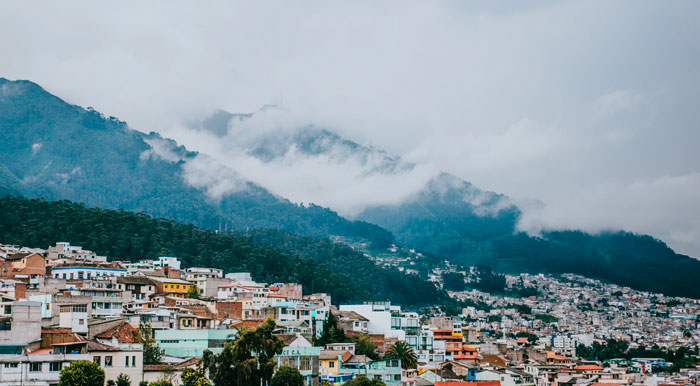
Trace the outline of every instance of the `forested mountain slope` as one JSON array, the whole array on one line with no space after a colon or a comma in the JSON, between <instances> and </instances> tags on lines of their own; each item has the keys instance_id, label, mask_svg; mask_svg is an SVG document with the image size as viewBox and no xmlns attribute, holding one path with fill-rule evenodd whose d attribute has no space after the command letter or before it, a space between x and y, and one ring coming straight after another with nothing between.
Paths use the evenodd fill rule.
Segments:
<instances>
[{"instance_id":1,"label":"forested mountain slope","mask_svg":"<svg viewBox=\"0 0 700 386\"><path fill-rule=\"evenodd\" d=\"M264 227L278 227L292 232L323 237L333 234L367 238L380 245L388 245L394 236L377 226L359 221L349 221L328 209L313 205L305 206L294 204L239 176L235 171L223 168L215 173L227 175L228 190L214 197L205 187L186 182L187 177L195 179L203 173L204 169L193 169L200 165L195 158L200 156L154 133L146 134L130 129L125 123L113 117L105 117L96 111L69 104L29 81L11 81L0 77L0 137L4 138L0 151L0 194L8 192L53 200L66 199L94 206L140 211L159 217L167 217L214 229L224 222L229 228Z\"/></svg>"},{"instance_id":2,"label":"forested mountain slope","mask_svg":"<svg viewBox=\"0 0 700 386\"><path fill-rule=\"evenodd\" d=\"M278 230L256 230L248 237L235 234L220 234L191 225L120 210L92 208L66 201L49 201L6 196L0 199L0 242L45 248L59 241L67 241L113 259L135 261L167 255L180 257L185 267L206 266L221 268L227 272L250 271L255 280L267 282L297 282L303 284L305 293L320 292L330 293L335 303L359 302L373 300L387 300L410 307L439 305L454 306L455 302L432 284L415 276L381 268L361 254L346 246L329 241L294 235Z\"/></svg>"}]
</instances>

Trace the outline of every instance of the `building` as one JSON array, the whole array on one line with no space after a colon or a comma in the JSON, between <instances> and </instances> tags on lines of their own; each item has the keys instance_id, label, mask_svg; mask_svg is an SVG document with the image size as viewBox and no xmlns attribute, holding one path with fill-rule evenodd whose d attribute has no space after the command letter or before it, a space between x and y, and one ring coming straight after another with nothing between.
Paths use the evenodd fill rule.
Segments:
<instances>
[{"instance_id":1,"label":"building","mask_svg":"<svg viewBox=\"0 0 700 386\"><path fill-rule=\"evenodd\" d=\"M65 264L67 265L56 266L51 269L51 277L69 280L78 280L89 279L97 277L104 277L111 276L122 277L127 275L127 270L116 265L117 264L101 265L77 264Z\"/></svg>"},{"instance_id":2,"label":"building","mask_svg":"<svg viewBox=\"0 0 700 386\"><path fill-rule=\"evenodd\" d=\"M166 296L170 296L182 298L186 297L193 285L192 283L187 281L175 278L161 277L151 277L151 279L156 285L156 292L160 294L164 294Z\"/></svg>"},{"instance_id":3,"label":"building","mask_svg":"<svg viewBox=\"0 0 700 386\"><path fill-rule=\"evenodd\" d=\"M117 283L122 284L123 288L126 293L125 297L129 300L146 300L156 292L156 284L149 278L145 276L131 275L132 276L120 277L117 278Z\"/></svg>"},{"instance_id":4,"label":"building","mask_svg":"<svg viewBox=\"0 0 700 386\"><path fill-rule=\"evenodd\" d=\"M399 340L405 340L405 332L400 329L392 329L392 310L395 312L400 312L400 307L396 306L391 306L390 302L369 302L359 305L340 305L339 311L353 311L367 319L368 322L367 327L369 334L381 334L387 337L396 338Z\"/></svg>"},{"instance_id":5,"label":"building","mask_svg":"<svg viewBox=\"0 0 700 386\"><path fill-rule=\"evenodd\" d=\"M158 260L153 260L151 264L155 267L168 267L171 269L179 271L181 266L181 262L179 261L177 257L159 257Z\"/></svg>"},{"instance_id":6,"label":"building","mask_svg":"<svg viewBox=\"0 0 700 386\"><path fill-rule=\"evenodd\" d=\"M221 352L227 339L235 338L237 330L211 329L207 330L199 329L192 330L159 330L155 331L155 338L159 346L165 350L166 355L175 356L185 358L202 357L204 350L209 350L216 354Z\"/></svg>"},{"instance_id":7,"label":"building","mask_svg":"<svg viewBox=\"0 0 700 386\"><path fill-rule=\"evenodd\" d=\"M4 350L0 357L0 385L7 386L52 386L58 384L61 369L68 366L71 362L81 360L90 360L85 350L81 352L66 351L62 350L60 346L54 346L54 349L44 349L25 354L20 351L18 354L7 354Z\"/></svg>"},{"instance_id":8,"label":"building","mask_svg":"<svg viewBox=\"0 0 700 386\"><path fill-rule=\"evenodd\" d=\"M346 361L339 372L340 375L345 374L350 374L354 378L361 376L367 377L369 379L377 379L383 382L388 386L398 386L402 385L402 374L401 361L398 359L394 359L375 361L361 361L353 362L352 358L357 357L357 355Z\"/></svg>"},{"instance_id":9,"label":"building","mask_svg":"<svg viewBox=\"0 0 700 386\"><path fill-rule=\"evenodd\" d=\"M278 367L285 366L298 369L304 378L304 384L308 386L315 386L319 385L319 360L321 349L318 347L284 347L282 353L276 355Z\"/></svg>"}]
</instances>

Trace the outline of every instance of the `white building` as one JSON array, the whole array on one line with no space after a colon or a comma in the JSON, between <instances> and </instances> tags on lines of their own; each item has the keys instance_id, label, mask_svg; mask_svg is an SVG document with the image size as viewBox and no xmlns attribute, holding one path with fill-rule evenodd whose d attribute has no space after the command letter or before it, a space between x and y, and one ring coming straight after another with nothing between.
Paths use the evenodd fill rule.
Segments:
<instances>
[{"instance_id":1,"label":"white building","mask_svg":"<svg viewBox=\"0 0 700 386\"><path fill-rule=\"evenodd\" d=\"M127 275L127 270L119 268L108 268L99 266L77 265L73 265L69 266L64 266L54 267L51 271L51 275L55 278L70 280L79 280L110 276L123 277Z\"/></svg>"},{"instance_id":2,"label":"white building","mask_svg":"<svg viewBox=\"0 0 700 386\"><path fill-rule=\"evenodd\" d=\"M159 257L158 260L153 260L153 266L158 267L168 267L172 269L179 270L180 270L181 264L177 257Z\"/></svg>"},{"instance_id":3,"label":"white building","mask_svg":"<svg viewBox=\"0 0 700 386\"><path fill-rule=\"evenodd\" d=\"M50 386L58 384L61 369L68 366L73 361L84 360L88 360L88 354L64 354L46 353L41 349L38 353L23 355L0 355L0 385L7 386Z\"/></svg>"},{"instance_id":4,"label":"white building","mask_svg":"<svg viewBox=\"0 0 700 386\"><path fill-rule=\"evenodd\" d=\"M365 317L368 321L367 327L370 334L382 334L389 338L396 338L403 341L405 340L405 332L400 329L392 329L392 309L401 312L398 306L392 306L387 302L377 302L375 303L369 303L358 305L340 305L339 311L353 311Z\"/></svg>"}]
</instances>

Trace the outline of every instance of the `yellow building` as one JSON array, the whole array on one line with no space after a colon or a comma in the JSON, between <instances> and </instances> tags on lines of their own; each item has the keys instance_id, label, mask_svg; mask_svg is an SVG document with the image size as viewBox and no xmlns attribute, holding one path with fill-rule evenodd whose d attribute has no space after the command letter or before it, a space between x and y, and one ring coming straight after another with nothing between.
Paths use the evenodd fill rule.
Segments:
<instances>
[{"instance_id":1,"label":"yellow building","mask_svg":"<svg viewBox=\"0 0 700 386\"><path fill-rule=\"evenodd\" d=\"M173 278L151 277L152 280L156 282L156 289L157 293L162 293L167 296L171 296L183 298L186 297L193 285L192 283L181 279Z\"/></svg>"},{"instance_id":2,"label":"yellow building","mask_svg":"<svg viewBox=\"0 0 700 386\"><path fill-rule=\"evenodd\" d=\"M352 355L349 351L329 350L322 350L319 357L320 369L320 375L337 375L339 370L342 365L343 361L349 359Z\"/></svg>"}]
</instances>

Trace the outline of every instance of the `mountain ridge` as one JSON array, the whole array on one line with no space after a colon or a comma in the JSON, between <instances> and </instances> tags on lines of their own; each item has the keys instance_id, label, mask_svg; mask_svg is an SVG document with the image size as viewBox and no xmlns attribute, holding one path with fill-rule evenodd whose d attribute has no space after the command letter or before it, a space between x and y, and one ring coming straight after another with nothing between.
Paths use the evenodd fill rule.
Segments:
<instances>
[{"instance_id":1,"label":"mountain ridge","mask_svg":"<svg viewBox=\"0 0 700 386\"><path fill-rule=\"evenodd\" d=\"M388 247L396 238L403 245L443 257L453 263L463 265L484 264L502 272L515 271L559 273L569 272L611 281L639 289L700 298L700 289L694 284L700 273L700 261L676 253L662 242L650 237L621 232L592 235L578 231L544 231L539 238L518 231L516 225L521 212L506 196L480 190L471 184L448 174L438 174L426 187L399 204L373 206L358 216L361 221L350 221L332 210L314 204L299 205L267 190L264 186L245 180L237 171L220 164L215 171L218 181L207 181L201 167L213 167L204 154L193 152L155 133L147 134L130 129L127 124L113 117L106 117L94 110L68 104L30 81L14 82L2 78L0 82L0 133L6 141L0 152L0 192L58 200L66 199L96 206L146 212L157 217L173 218L211 229L276 228L303 235L325 238L335 235L368 239L377 248ZM344 150L363 146L327 131L317 147L313 135L307 136L309 155L335 149L325 141L342 144ZM392 168L375 170L378 175L392 175Z\"/></svg>"},{"instance_id":2,"label":"mountain ridge","mask_svg":"<svg viewBox=\"0 0 700 386\"><path fill-rule=\"evenodd\" d=\"M242 181L247 188L212 198L205 189L187 184L184 179L185 174L197 175L198 170L187 170L184 165L198 165L190 161L199 155L155 133L147 134L129 128L125 123L113 117L105 117L96 111L69 104L30 81L12 81L2 78L0 82L0 133L6 139L0 158L6 178L14 175L17 179L3 178L5 189L21 195L51 199L67 199L96 206L142 211L158 217L175 218L214 230L221 224L241 229L248 227L279 227L297 233L319 236L336 233L356 237L365 237L384 246L392 240L391 234L375 225L345 219L329 209L313 205L305 206L294 204L249 181ZM152 143L164 143L167 149L159 151ZM176 152L174 158L163 157L166 152ZM21 184L9 183L18 179Z\"/></svg>"}]
</instances>

